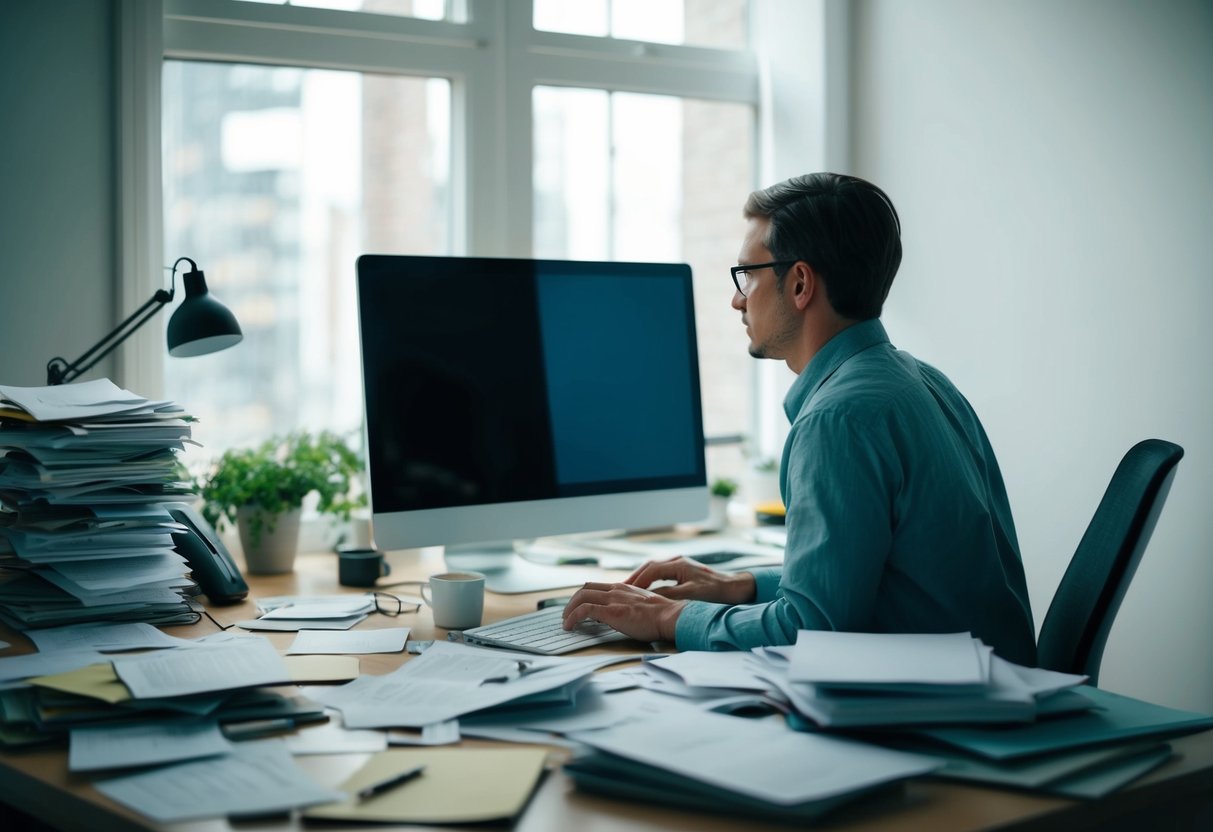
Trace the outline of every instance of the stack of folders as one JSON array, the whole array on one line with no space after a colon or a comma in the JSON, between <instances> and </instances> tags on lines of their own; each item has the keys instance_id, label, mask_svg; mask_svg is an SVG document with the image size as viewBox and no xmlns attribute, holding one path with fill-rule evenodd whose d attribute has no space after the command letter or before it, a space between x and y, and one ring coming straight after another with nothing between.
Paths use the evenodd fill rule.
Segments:
<instances>
[{"instance_id":1,"label":"stack of folders","mask_svg":"<svg viewBox=\"0 0 1213 832\"><path fill-rule=\"evenodd\" d=\"M967 634L911 635L801 632L794 647L759 649L750 662L756 674L772 683L792 712L791 723L805 731L860 729L862 738L934 756L945 763L938 776L1085 798L1097 798L1126 784L1169 759L1171 751L1164 738L1213 726L1213 717L1170 709L1082 685L1086 677L1015 665L993 654L990 648Z\"/></svg>"},{"instance_id":2,"label":"stack of folders","mask_svg":"<svg viewBox=\"0 0 1213 832\"><path fill-rule=\"evenodd\" d=\"M968 634L885 634L801 631L795 646L754 651L755 670L786 698L796 713L820 727L837 728L983 722L1031 722L1038 714L1089 709L1090 701L1068 690L1086 681L1086 677L1015 665L993 654L993 649Z\"/></svg>"},{"instance_id":3,"label":"stack of folders","mask_svg":"<svg viewBox=\"0 0 1213 832\"><path fill-rule=\"evenodd\" d=\"M194 586L185 576L189 567L173 548L172 532L181 530L163 504L191 495L191 486L178 475L177 454L191 438L190 418L173 402L148 400L104 380L39 388L0 386L0 565L19 574L0 584L0 619L20 630L85 622L121 620L168 624L195 620L182 592Z\"/></svg>"}]
</instances>

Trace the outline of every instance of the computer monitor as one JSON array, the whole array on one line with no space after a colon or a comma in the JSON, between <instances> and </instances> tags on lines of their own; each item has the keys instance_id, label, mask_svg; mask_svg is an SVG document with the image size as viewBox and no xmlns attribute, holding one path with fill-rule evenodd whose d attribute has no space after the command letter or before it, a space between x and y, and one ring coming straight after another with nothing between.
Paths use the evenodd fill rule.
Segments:
<instances>
[{"instance_id":1,"label":"computer monitor","mask_svg":"<svg viewBox=\"0 0 1213 832\"><path fill-rule=\"evenodd\" d=\"M708 502L691 274L687 265L447 257L364 255L356 263L373 529L377 545L388 550L445 545L448 568L483 570L493 591L516 592L578 585L585 577L562 568L527 563L515 555L514 540L602 530L643 528L705 518Z\"/></svg>"}]
</instances>

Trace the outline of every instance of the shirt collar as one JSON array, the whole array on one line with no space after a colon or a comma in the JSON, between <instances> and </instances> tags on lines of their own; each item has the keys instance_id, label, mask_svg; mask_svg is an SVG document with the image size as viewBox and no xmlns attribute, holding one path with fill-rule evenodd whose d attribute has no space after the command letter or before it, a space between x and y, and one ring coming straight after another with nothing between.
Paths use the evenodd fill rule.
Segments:
<instances>
[{"instance_id":1,"label":"shirt collar","mask_svg":"<svg viewBox=\"0 0 1213 832\"><path fill-rule=\"evenodd\" d=\"M879 343L890 343L887 333L878 317L854 324L836 334L821 348L793 383L784 401L784 409L789 421L794 421L804 406L832 374L847 360L856 354Z\"/></svg>"}]
</instances>

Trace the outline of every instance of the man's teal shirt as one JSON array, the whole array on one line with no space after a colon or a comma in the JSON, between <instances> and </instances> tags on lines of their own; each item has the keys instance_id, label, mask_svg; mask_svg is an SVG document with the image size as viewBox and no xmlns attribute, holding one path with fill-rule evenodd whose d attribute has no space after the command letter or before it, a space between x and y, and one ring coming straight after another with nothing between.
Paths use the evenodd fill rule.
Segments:
<instances>
[{"instance_id":1,"label":"man's teal shirt","mask_svg":"<svg viewBox=\"0 0 1213 832\"><path fill-rule=\"evenodd\" d=\"M683 650L739 649L793 643L799 629L907 633L971 632L1009 661L1035 665L1035 631L1011 511L995 455L972 407L941 372L892 347L881 321L873 319L851 326L834 337L816 354L789 390L784 409L792 425L781 458L781 491L787 511L787 548L783 567L752 570L758 590L755 603L735 606L689 601L677 622L676 643Z\"/></svg>"}]
</instances>

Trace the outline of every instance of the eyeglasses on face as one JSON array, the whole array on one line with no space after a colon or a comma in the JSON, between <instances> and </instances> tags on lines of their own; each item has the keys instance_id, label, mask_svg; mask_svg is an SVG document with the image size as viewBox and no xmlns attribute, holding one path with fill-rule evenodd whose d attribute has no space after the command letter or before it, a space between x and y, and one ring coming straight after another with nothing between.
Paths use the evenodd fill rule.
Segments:
<instances>
[{"instance_id":1,"label":"eyeglasses on face","mask_svg":"<svg viewBox=\"0 0 1213 832\"><path fill-rule=\"evenodd\" d=\"M759 270L769 268L778 268L794 264L798 260L781 260L758 264L744 264L730 267L731 276L737 291L744 297L748 297L747 291L755 278L750 273Z\"/></svg>"}]
</instances>

